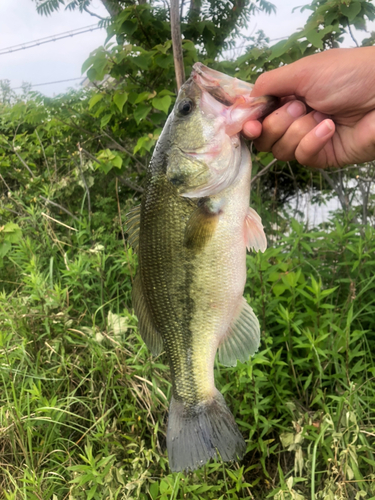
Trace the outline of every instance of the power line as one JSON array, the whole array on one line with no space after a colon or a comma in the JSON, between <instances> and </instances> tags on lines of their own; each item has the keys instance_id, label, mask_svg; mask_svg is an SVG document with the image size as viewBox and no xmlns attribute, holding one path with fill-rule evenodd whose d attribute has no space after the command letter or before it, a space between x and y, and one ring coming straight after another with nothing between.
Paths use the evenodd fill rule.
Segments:
<instances>
[{"instance_id":1,"label":"power line","mask_svg":"<svg viewBox=\"0 0 375 500\"><path fill-rule=\"evenodd\" d=\"M67 31L53 35L49 35L49 36L38 39L28 42L26 42L7 47L0 49L0 51L11 49L22 46L26 44L28 44L38 42L55 37L56 36L64 35L78 31L95 27L97 27L97 24L92 24L94 25L91 25L76 29Z\"/></svg>"},{"instance_id":2,"label":"power line","mask_svg":"<svg viewBox=\"0 0 375 500\"><path fill-rule=\"evenodd\" d=\"M102 29L96 25L92 25L58 34L24 43L0 49L0 56L5 54L27 49L44 44L71 37L95 30Z\"/></svg>"},{"instance_id":3,"label":"power line","mask_svg":"<svg viewBox=\"0 0 375 500\"><path fill-rule=\"evenodd\" d=\"M31 87L35 87L49 85L53 84L62 83L79 80L83 80L85 77L83 76L75 78L56 81L43 83L35 84L30 84ZM10 89L12 90L16 90L24 88L25 87L17 87L15 88ZM25 86L29 85L26 82Z\"/></svg>"}]
</instances>

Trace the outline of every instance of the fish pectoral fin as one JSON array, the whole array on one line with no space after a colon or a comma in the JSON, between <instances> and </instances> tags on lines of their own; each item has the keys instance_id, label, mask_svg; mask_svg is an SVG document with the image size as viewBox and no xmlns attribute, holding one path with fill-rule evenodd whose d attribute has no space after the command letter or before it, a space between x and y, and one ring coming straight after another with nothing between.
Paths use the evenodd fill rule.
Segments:
<instances>
[{"instance_id":1,"label":"fish pectoral fin","mask_svg":"<svg viewBox=\"0 0 375 500\"><path fill-rule=\"evenodd\" d=\"M244 228L246 245L248 250L252 249L255 251L259 250L263 252L267 249L267 240L264 231L261 219L255 210L249 207L245 219Z\"/></svg>"},{"instance_id":2,"label":"fish pectoral fin","mask_svg":"<svg viewBox=\"0 0 375 500\"><path fill-rule=\"evenodd\" d=\"M139 240L140 222L140 218L141 206L139 205L130 210L126 217L126 226L127 226L126 230L128 234L128 242L135 252L138 252Z\"/></svg>"},{"instance_id":3,"label":"fish pectoral fin","mask_svg":"<svg viewBox=\"0 0 375 500\"><path fill-rule=\"evenodd\" d=\"M163 351L163 341L161 336L154 325L149 311L147 306L142 288L142 284L139 272L134 279L132 294L133 307L138 318L138 327L140 335L148 348L154 356L158 356Z\"/></svg>"},{"instance_id":4,"label":"fish pectoral fin","mask_svg":"<svg viewBox=\"0 0 375 500\"><path fill-rule=\"evenodd\" d=\"M245 362L258 350L260 342L260 329L259 322L254 312L250 306L246 301L244 297L242 297L235 315L227 332L222 338L218 348L219 362L226 366L235 366L238 360Z\"/></svg>"},{"instance_id":5,"label":"fish pectoral fin","mask_svg":"<svg viewBox=\"0 0 375 500\"><path fill-rule=\"evenodd\" d=\"M209 242L216 229L221 208L213 205L208 198L207 200L200 204L196 210L192 214L187 223L184 236L184 246L190 249L198 251L203 249L205 245Z\"/></svg>"}]
</instances>

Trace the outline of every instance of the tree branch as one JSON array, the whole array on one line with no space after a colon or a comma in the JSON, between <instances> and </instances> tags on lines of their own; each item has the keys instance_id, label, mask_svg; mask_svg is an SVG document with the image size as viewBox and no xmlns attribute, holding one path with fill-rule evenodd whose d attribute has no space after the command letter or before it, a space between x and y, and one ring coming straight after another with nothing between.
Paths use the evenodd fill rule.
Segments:
<instances>
[{"instance_id":1,"label":"tree branch","mask_svg":"<svg viewBox=\"0 0 375 500\"><path fill-rule=\"evenodd\" d=\"M137 164L141 166L143 171L147 169L146 168L136 157L120 144L111 136L103 130L102 129L102 133L111 140L112 140L115 145L116 145L117 149L125 153L131 157Z\"/></svg>"},{"instance_id":2,"label":"tree branch","mask_svg":"<svg viewBox=\"0 0 375 500\"><path fill-rule=\"evenodd\" d=\"M110 0L101 0L104 6L109 13L111 17L115 17L116 16L120 13L122 9L112 1Z\"/></svg>"},{"instance_id":3,"label":"tree branch","mask_svg":"<svg viewBox=\"0 0 375 500\"><path fill-rule=\"evenodd\" d=\"M265 167L251 179L251 184L252 184L267 172L277 161L277 159L275 158Z\"/></svg>"},{"instance_id":4,"label":"tree branch","mask_svg":"<svg viewBox=\"0 0 375 500\"><path fill-rule=\"evenodd\" d=\"M44 158L48 173L49 176L50 174L49 166L45 152L45 150L42 142L37 131L37 129L35 129L35 133L38 140L40 144L43 154Z\"/></svg>"},{"instance_id":5,"label":"tree branch","mask_svg":"<svg viewBox=\"0 0 375 500\"><path fill-rule=\"evenodd\" d=\"M181 38L180 21L179 4L179 0L171 0L170 14L171 26L171 35L173 47L174 64L175 68L176 80L177 88L178 92L182 85L185 81L185 74L183 56Z\"/></svg>"},{"instance_id":6,"label":"tree branch","mask_svg":"<svg viewBox=\"0 0 375 500\"><path fill-rule=\"evenodd\" d=\"M15 142L14 138L13 137L12 145L7 141L6 141L11 150L17 157L24 166L29 172L32 177L35 178L35 175L25 161L17 151L16 149ZM16 135L17 131L15 134ZM18 127L17 128L18 130Z\"/></svg>"},{"instance_id":7,"label":"tree branch","mask_svg":"<svg viewBox=\"0 0 375 500\"><path fill-rule=\"evenodd\" d=\"M339 183L335 183L334 181L328 174L325 170L322 170L321 173L325 180L336 193L339 199L341 205L345 212L348 210L348 203Z\"/></svg>"},{"instance_id":8,"label":"tree branch","mask_svg":"<svg viewBox=\"0 0 375 500\"><path fill-rule=\"evenodd\" d=\"M83 9L86 12L90 15L94 17L96 17L100 19L100 20L107 21L108 19L109 18L104 18L95 13L90 11L87 7L88 6L84 6Z\"/></svg>"},{"instance_id":9,"label":"tree branch","mask_svg":"<svg viewBox=\"0 0 375 500\"><path fill-rule=\"evenodd\" d=\"M102 163L94 156L86 150L85 149L81 147L81 149L85 154L87 156L92 160L97 163L100 164Z\"/></svg>"},{"instance_id":10,"label":"tree branch","mask_svg":"<svg viewBox=\"0 0 375 500\"><path fill-rule=\"evenodd\" d=\"M142 187L138 186L127 179L126 179L122 177L117 177L118 180L123 184L129 187L135 191L143 194L144 190Z\"/></svg>"},{"instance_id":11,"label":"tree branch","mask_svg":"<svg viewBox=\"0 0 375 500\"><path fill-rule=\"evenodd\" d=\"M358 46L359 48L359 45L352 32L350 23L349 22L348 20L348 29L351 37L357 48Z\"/></svg>"},{"instance_id":12,"label":"tree branch","mask_svg":"<svg viewBox=\"0 0 375 500\"><path fill-rule=\"evenodd\" d=\"M1 174L0 173L0 177L3 182L8 190L9 193L11 193L11 189L10 188Z\"/></svg>"},{"instance_id":13,"label":"tree branch","mask_svg":"<svg viewBox=\"0 0 375 500\"><path fill-rule=\"evenodd\" d=\"M89 223L90 221L91 223L91 201L89 189L84 176L83 173L82 164L83 166L82 153L82 149L79 143L78 142L78 147L80 159L80 162L78 163L78 167L84 184L88 200Z\"/></svg>"},{"instance_id":14,"label":"tree branch","mask_svg":"<svg viewBox=\"0 0 375 500\"><path fill-rule=\"evenodd\" d=\"M68 210L62 206L46 198L41 195L38 196L45 201L47 203L57 207L63 211L76 220L79 221L79 219L75 216Z\"/></svg>"}]
</instances>

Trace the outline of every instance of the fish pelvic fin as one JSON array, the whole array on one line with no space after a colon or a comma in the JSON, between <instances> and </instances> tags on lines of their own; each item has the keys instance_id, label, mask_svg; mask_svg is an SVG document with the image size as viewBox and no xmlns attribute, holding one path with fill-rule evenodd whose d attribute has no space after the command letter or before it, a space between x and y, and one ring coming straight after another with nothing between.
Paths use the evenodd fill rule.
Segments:
<instances>
[{"instance_id":1,"label":"fish pelvic fin","mask_svg":"<svg viewBox=\"0 0 375 500\"><path fill-rule=\"evenodd\" d=\"M260 342L260 329L259 322L254 312L250 306L243 296L239 303L238 307L231 324L226 334L222 338L218 350L219 362L226 366L235 366L238 360L245 362L258 350Z\"/></svg>"},{"instance_id":2,"label":"fish pelvic fin","mask_svg":"<svg viewBox=\"0 0 375 500\"><path fill-rule=\"evenodd\" d=\"M241 460L246 452L246 445L233 416L220 392L216 390L215 395L210 399L202 402L192 407L187 405L182 401L172 398L170 406L167 433L167 445L170 467L173 472L194 470L203 466L208 460L219 457L224 461Z\"/></svg>"},{"instance_id":3,"label":"fish pelvic fin","mask_svg":"<svg viewBox=\"0 0 375 500\"><path fill-rule=\"evenodd\" d=\"M139 205L130 210L126 217L126 222L128 237L128 242L135 252L139 251L138 250L139 244L140 218L141 206Z\"/></svg>"},{"instance_id":4,"label":"fish pelvic fin","mask_svg":"<svg viewBox=\"0 0 375 500\"><path fill-rule=\"evenodd\" d=\"M132 295L133 307L138 318L138 326L140 335L148 348L155 357L163 351L163 341L161 335L157 330L153 323L143 292L141 278L138 272L134 280Z\"/></svg>"},{"instance_id":5,"label":"fish pelvic fin","mask_svg":"<svg viewBox=\"0 0 375 500\"><path fill-rule=\"evenodd\" d=\"M261 219L255 210L249 207L245 218L245 237L246 245L248 250L252 249L255 251L261 250L259 251L263 252L267 249L267 240L264 231Z\"/></svg>"}]
</instances>

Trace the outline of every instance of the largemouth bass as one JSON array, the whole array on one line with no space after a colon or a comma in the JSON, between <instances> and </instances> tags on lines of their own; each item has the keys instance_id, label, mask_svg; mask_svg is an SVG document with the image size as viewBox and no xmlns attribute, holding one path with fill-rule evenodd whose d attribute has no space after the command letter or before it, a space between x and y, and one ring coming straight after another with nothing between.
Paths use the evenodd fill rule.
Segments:
<instances>
[{"instance_id":1,"label":"largemouth bass","mask_svg":"<svg viewBox=\"0 0 375 500\"><path fill-rule=\"evenodd\" d=\"M246 275L246 248L264 251L267 243L260 217L249 206L251 171L250 153L239 134L245 121L261 117L274 108L274 99L270 97L250 98L251 85L208 68L197 62L189 80L183 85L157 144L149 167L146 187L140 208L133 211L128 220L129 241L138 253L139 265L133 288L133 305L139 320L139 332L154 356L166 350L171 372L172 392L167 431L167 446L171 471L194 470L218 455L225 461L241 459L245 453L246 445L233 416L214 382L214 361L217 351L221 364L234 366L238 359L244 362L257 351L260 340L259 323L252 309L243 298Z\"/></svg>"}]
</instances>

